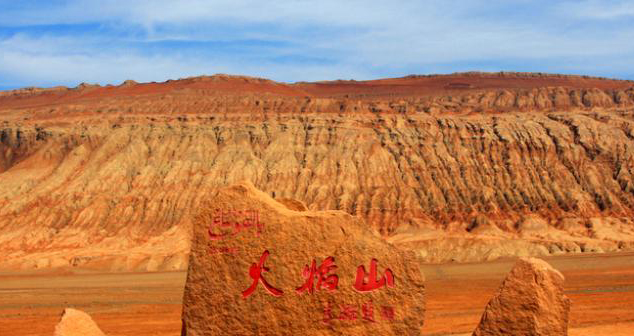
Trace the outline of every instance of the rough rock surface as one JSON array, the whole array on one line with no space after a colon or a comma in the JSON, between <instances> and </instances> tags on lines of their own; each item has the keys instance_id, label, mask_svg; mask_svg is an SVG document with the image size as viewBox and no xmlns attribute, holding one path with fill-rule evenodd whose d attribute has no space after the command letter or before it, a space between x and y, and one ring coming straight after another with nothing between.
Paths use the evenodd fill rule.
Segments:
<instances>
[{"instance_id":1,"label":"rough rock surface","mask_svg":"<svg viewBox=\"0 0 634 336\"><path fill-rule=\"evenodd\" d=\"M88 87L20 90L0 93L0 268L52 268L75 267L121 270L169 270L186 268L191 214L195 213L202 195L245 178L276 199L295 199L313 210L338 209L359 216L395 244L414 250L429 262L489 260L504 256L540 256L564 253L634 250L634 97L631 82L582 77L529 74L472 74L421 76L364 82L348 81L284 84L262 79L221 75L155 83L128 83L115 87Z\"/></svg>"},{"instance_id":2,"label":"rough rock surface","mask_svg":"<svg viewBox=\"0 0 634 336\"><path fill-rule=\"evenodd\" d=\"M66 308L63 313L61 320L56 326L54 336L106 336L99 328L89 315L81 311L70 308Z\"/></svg>"},{"instance_id":3,"label":"rough rock surface","mask_svg":"<svg viewBox=\"0 0 634 336\"><path fill-rule=\"evenodd\" d=\"M563 275L544 261L536 258L524 258L519 260L504 281L492 300L488 304L478 326L474 332L473 336L504 336L508 335L521 336L567 336L570 305L570 300L565 296L563 287L564 281Z\"/></svg>"},{"instance_id":4,"label":"rough rock surface","mask_svg":"<svg viewBox=\"0 0 634 336\"><path fill-rule=\"evenodd\" d=\"M418 265L421 261L410 251L401 251L387 243L365 226L362 220L342 211L295 211L274 200L248 182L221 189L200 207L200 212L194 220L193 241L183 302L183 336L222 335L420 335L425 313L424 277ZM257 216L247 215L244 211L257 212Z\"/></svg>"}]
</instances>

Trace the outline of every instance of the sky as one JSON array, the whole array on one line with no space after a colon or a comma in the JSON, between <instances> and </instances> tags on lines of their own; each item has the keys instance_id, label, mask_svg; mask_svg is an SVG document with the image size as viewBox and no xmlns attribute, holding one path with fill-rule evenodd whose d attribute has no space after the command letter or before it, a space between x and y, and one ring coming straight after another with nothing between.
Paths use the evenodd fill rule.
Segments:
<instances>
[{"instance_id":1,"label":"sky","mask_svg":"<svg viewBox=\"0 0 634 336\"><path fill-rule=\"evenodd\" d=\"M82 82L117 85L127 79L146 82L222 73L263 77L284 82L348 79L361 80L421 74L431 74L470 71L528 71L588 75L634 79L634 1L590 0L452 0L430 1L396 0L385 1L331 0L308 1L304 0L194 0L186 1L164 0L0 0L0 90L31 86L49 87L58 85L75 86Z\"/></svg>"}]
</instances>

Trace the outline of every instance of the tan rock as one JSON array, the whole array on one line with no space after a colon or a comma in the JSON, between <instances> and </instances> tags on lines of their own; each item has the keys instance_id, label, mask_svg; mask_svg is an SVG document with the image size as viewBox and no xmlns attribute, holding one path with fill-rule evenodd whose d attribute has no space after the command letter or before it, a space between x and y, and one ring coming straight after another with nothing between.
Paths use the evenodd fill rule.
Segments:
<instances>
[{"instance_id":1,"label":"tan rock","mask_svg":"<svg viewBox=\"0 0 634 336\"><path fill-rule=\"evenodd\" d=\"M570 304L570 300L564 295L563 288L564 276L544 261L536 258L522 258L516 264L504 281L493 298L488 304L478 326L474 332L473 336L504 336L510 335L519 336L560 336L567 335Z\"/></svg>"},{"instance_id":2,"label":"tan rock","mask_svg":"<svg viewBox=\"0 0 634 336\"><path fill-rule=\"evenodd\" d=\"M530 215L522 218L517 224L517 229L520 234L524 236L542 232L549 230L549 224L542 218L536 215Z\"/></svg>"},{"instance_id":3,"label":"tan rock","mask_svg":"<svg viewBox=\"0 0 634 336\"><path fill-rule=\"evenodd\" d=\"M54 336L106 336L99 328L89 315L82 311L70 308L66 308L63 313L60 321L56 326Z\"/></svg>"},{"instance_id":4,"label":"tan rock","mask_svg":"<svg viewBox=\"0 0 634 336\"><path fill-rule=\"evenodd\" d=\"M634 245L634 121L629 113L634 105L633 82L565 76L481 73L440 76L417 76L388 80L285 84L265 80L224 75L176 80L163 83L125 83L119 87L96 87L89 90L65 89L28 89L0 92L0 263L0 268L89 268L127 271L170 270L187 264L168 261L189 251L191 217L209 191L247 179L274 198L299 200L310 209L339 209L363 218L367 224L389 238L405 225L439 230L435 236L414 231L403 239L409 249L430 251L428 245L438 253L425 253L427 261L467 261L474 261L509 255L519 250L540 251L538 246L523 249L524 245L578 244L591 240L625 248ZM529 214L544 218L544 227L530 230L529 225L498 226L501 221L516 223ZM596 229L583 226L585 219L619 217L625 221ZM579 218L579 222L566 227L567 236L553 237L557 218ZM495 225L473 226L476 215L487 219ZM456 231L446 230L450 222L461 222ZM475 254L471 242L481 246ZM494 244L487 240L492 237L501 238Z\"/></svg>"},{"instance_id":5,"label":"tan rock","mask_svg":"<svg viewBox=\"0 0 634 336\"><path fill-rule=\"evenodd\" d=\"M307 209L306 205L302 202L298 200L286 198L281 198L283 199L277 199L278 202L281 203L287 207L288 209L296 211L306 211Z\"/></svg>"},{"instance_id":6,"label":"tan rock","mask_svg":"<svg viewBox=\"0 0 634 336\"><path fill-rule=\"evenodd\" d=\"M192 336L217 335L328 335L338 334L353 335L420 335L425 313L424 278L413 252L404 252L385 242L367 229L362 220L341 211L294 211L277 202L247 182L220 190L207 201L194 221L193 240L183 304L183 335Z\"/></svg>"},{"instance_id":7,"label":"tan rock","mask_svg":"<svg viewBox=\"0 0 634 336\"><path fill-rule=\"evenodd\" d=\"M126 80L119 86L122 87L128 87L138 85L138 83L136 81L132 80Z\"/></svg>"}]
</instances>

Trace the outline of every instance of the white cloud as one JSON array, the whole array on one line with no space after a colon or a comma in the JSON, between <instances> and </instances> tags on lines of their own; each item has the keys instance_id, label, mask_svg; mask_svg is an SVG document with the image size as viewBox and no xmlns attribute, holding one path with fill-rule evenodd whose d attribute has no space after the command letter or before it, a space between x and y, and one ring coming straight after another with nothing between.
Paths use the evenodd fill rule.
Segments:
<instances>
[{"instance_id":1,"label":"white cloud","mask_svg":"<svg viewBox=\"0 0 634 336\"><path fill-rule=\"evenodd\" d=\"M231 59L231 55L220 55L216 57L192 57L178 53L146 55L117 48L107 48L97 51L78 40L55 37L40 37L32 39L20 34L12 39L0 41L0 76L26 81L30 85L48 86L62 84L73 86L84 81L105 84L117 84L126 79L133 79L144 82L155 81L218 73L240 74L287 80L299 78L307 80L322 80L335 78L345 73L367 78L371 76L360 67L342 64L336 65L308 65L299 67L294 64L256 63L245 64L239 60Z\"/></svg>"},{"instance_id":2,"label":"white cloud","mask_svg":"<svg viewBox=\"0 0 634 336\"><path fill-rule=\"evenodd\" d=\"M93 22L98 21L117 21L150 25L163 23L182 24L204 21L227 20L236 20L240 22L282 22L291 24L295 23L303 25L308 23L353 25L383 22L387 19L399 19L393 15L402 15L415 10L420 14L440 7L431 2L409 0L392 2L350 0L346 1L326 0L319 1L297 0L284 1L276 0L265 1L251 0L188 0L184 1L162 0L138 0L134 1L112 0L103 0L98 3L87 0L72 0L61 6L46 5L30 8L16 8L0 12L0 18L5 24L16 25ZM471 2L466 0L464 4Z\"/></svg>"},{"instance_id":3,"label":"white cloud","mask_svg":"<svg viewBox=\"0 0 634 336\"><path fill-rule=\"evenodd\" d=\"M576 17L584 19L609 20L620 19L634 16L634 4L631 0L625 1L609 1L585 0L587 1L571 2L566 2L560 5L560 11L563 13L567 13Z\"/></svg>"}]
</instances>

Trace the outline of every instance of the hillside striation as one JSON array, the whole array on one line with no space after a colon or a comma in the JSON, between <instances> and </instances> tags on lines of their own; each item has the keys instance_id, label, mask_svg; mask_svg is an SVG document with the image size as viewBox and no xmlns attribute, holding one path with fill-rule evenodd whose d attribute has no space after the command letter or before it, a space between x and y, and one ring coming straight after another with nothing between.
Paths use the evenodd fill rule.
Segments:
<instances>
[{"instance_id":1,"label":"hillside striation","mask_svg":"<svg viewBox=\"0 0 634 336\"><path fill-rule=\"evenodd\" d=\"M429 262L489 260L505 256L540 256L563 253L604 252L634 249L634 86L633 82L576 76L512 73L470 73L438 76L411 76L397 79L285 84L257 78L220 75L146 84L127 81L119 86L81 85L77 88L27 89L0 93L0 251L0 268L57 268L78 267L115 270L166 270L186 268L192 216L203 198L217 188L246 179L273 197L314 210L337 209L356 215L394 244L414 251Z\"/></svg>"}]
</instances>

